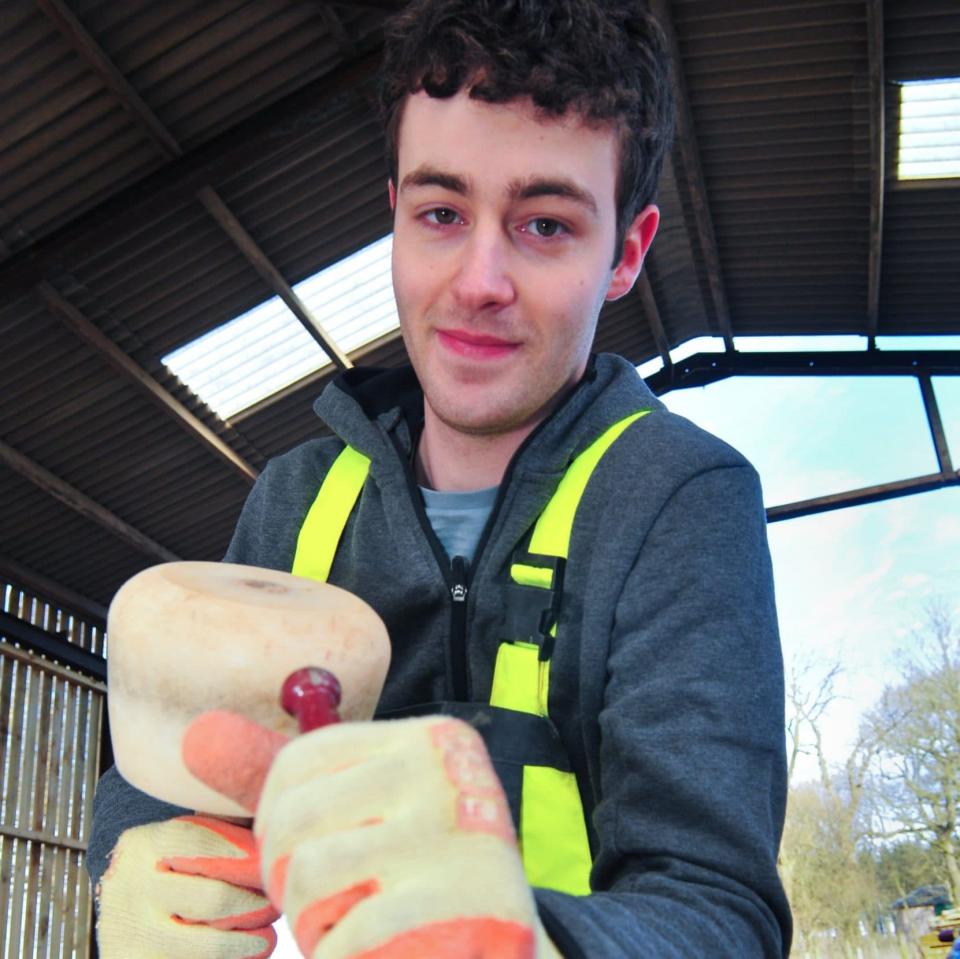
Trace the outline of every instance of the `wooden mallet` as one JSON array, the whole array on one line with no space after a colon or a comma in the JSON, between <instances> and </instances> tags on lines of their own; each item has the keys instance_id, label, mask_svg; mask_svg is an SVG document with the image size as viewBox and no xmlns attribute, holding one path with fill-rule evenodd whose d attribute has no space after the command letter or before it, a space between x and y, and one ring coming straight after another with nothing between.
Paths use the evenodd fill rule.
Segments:
<instances>
[{"instance_id":1,"label":"wooden mallet","mask_svg":"<svg viewBox=\"0 0 960 959\"><path fill-rule=\"evenodd\" d=\"M181 741L188 725L199 715L216 709L233 711L288 737L330 721L371 719L389 666L390 648L386 629L376 613L359 598L337 587L272 570L223 563L181 562L151 567L126 582L113 599L108 616L108 696L111 733L117 769L131 784L155 797L203 813L224 816L250 815L242 807L203 784L186 769L181 754Z\"/></svg>"}]
</instances>

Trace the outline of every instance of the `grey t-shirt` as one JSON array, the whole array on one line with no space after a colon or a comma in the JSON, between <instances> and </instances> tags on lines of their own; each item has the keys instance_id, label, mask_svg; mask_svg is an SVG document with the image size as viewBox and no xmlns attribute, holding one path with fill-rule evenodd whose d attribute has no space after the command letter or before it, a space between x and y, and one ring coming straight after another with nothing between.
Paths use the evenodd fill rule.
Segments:
<instances>
[{"instance_id":1,"label":"grey t-shirt","mask_svg":"<svg viewBox=\"0 0 960 959\"><path fill-rule=\"evenodd\" d=\"M444 492L420 487L420 491L423 497L426 513L434 531L450 558L461 556L471 565L483 530L495 502L498 486L463 492Z\"/></svg>"}]
</instances>

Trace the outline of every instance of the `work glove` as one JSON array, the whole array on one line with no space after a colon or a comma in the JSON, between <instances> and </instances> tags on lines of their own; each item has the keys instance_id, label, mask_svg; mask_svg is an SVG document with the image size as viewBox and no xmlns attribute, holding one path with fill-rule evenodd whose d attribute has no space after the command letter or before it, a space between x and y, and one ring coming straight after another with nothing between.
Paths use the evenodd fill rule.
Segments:
<instances>
[{"instance_id":1,"label":"work glove","mask_svg":"<svg viewBox=\"0 0 960 959\"><path fill-rule=\"evenodd\" d=\"M251 829L211 817L186 816L130 829L121 834L99 888L98 946L103 959L265 959L273 952L277 937L270 925L280 916L262 891L256 844Z\"/></svg>"},{"instance_id":2,"label":"work glove","mask_svg":"<svg viewBox=\"0 0 960 959\"><path fill-rule=\"evenodd\" d=\"M444 717L336 725L302 735L276 752L276 735L235 714L216 712L198 718L184 737L183 752L187 767L208 785L252 809L271 752L276 754L259 799L254 829L260 847L262 878L271 899L286 915L302 953L311 959L544 959L560 956L539 921L532 891L525 878L507 803L480 736L468 724Z\"/></svg>"}]
</instances>

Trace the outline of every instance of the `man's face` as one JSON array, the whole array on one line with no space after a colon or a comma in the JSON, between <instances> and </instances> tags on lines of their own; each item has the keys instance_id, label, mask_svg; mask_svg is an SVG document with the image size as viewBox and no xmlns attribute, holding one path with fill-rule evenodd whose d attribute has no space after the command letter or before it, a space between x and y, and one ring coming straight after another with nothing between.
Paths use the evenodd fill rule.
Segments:
<instances>
[{"instance_id":1,"label":"man's face","mask_svg":"<svg viewBox=\"0 0 960 959\"><path fill-rule=\"evenodd\" d=\"M450 99L434 99L422 93L407 97L399 131L397 184L389 187L395 210L393 280L403 336L430 410L442 422L461 433L489 435L528 429L549 413L564 392L583 376L601 304L630 290L657 226L657 208L647 207L628 229L621 261L612 269L616 225L615 192L618 158L617 136L612 126L588 126L575 118L539 120L529 99L489 105L460 93Z\"/></svg>"}]
</instances>

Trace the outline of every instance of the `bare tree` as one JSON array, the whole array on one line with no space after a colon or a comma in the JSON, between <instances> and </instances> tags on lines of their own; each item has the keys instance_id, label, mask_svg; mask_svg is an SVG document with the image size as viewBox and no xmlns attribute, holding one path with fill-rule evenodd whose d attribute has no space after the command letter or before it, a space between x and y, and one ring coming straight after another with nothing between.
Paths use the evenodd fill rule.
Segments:
<instances>
[{"instance_id":1,"label":"bare tree","mask_svg":"<svg viewBox=\"0 0 960 959\"><path fill-rule=\"evenodd\" d=\"M798 946L821 933L837 936L836 944L846 955L860 938L860 919L874 912L879 895L871 859L861 854L866 826L861 811L870 782L867 774L876 753L876 743L864 729L844 762L837 770L830 767L824 742L826 714L838 697L835 686L842 669L838 662L817 663L796 658L791 664L786 683L788 767L790 785L787 815L780 859L781 873L796 920ZM797 761L801 755L813 755L817 764L820 780L796 784Z\"/></svg>"},{"instance_id":2,"label":"bare tree","mask_svg":"<svg viewBox=\"0 0 960 959\"><path fill-rule=\"evenodd\" d=\"M816 757L822 783L826 783L830 777L824 751L822 732L822 721L824 714L837 697L835 683L842 670L839 660L820 664L809 658L794 657L788 672L786 687L786 702L787 706L786 729L788 756L788 783L794 783L797 762L800 756L812 754Z\"/></svg>"},{"instance_id":3,"label":"bare tree","mask_svg":"<svg viewBox=\"0 0 960 959\"><path fill-rule=\"evenodd\" d=\"M852 952L848 947L860 940L860 925L862 918L874 914L879 896L872 859L858 855L859 838L854 811L842 789L827 791L817 782L807 782L791 788L782 848L781 872L794 914L798 949L817 940L818 934L829 933L836 936L837 944L845 953Z\"/></svg>"},{"instance_id":4,"label":"bare tree","mask_svg":"<svg viewBox=\"0 0 960 959\"><path fill-rule=\"evenodd\" d=\"M960 843L957 836L960 825L960 635L949 609L941 601L928 606L925 628L916 637L911 654L903 660L902 681L886 689L879 704L869 715L863 728L880 744L877 755L879 832L886 838L906 834L928 842L942 860L953 902L960 902Z\"/></svg>"}]
</instances>

